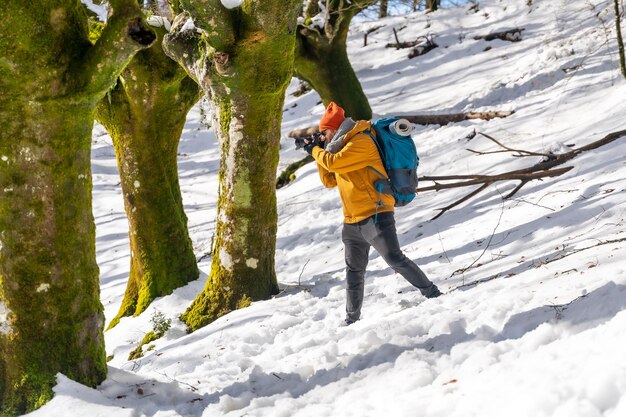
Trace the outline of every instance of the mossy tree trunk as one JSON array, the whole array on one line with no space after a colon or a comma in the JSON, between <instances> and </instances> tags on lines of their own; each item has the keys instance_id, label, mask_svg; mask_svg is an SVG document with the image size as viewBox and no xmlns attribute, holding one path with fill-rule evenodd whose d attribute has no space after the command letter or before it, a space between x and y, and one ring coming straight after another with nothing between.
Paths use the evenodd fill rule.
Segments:
<instances>
[{"instance_id":1,"label":"mossy tree trunk","mask_svg":"<svg viewBox=\"0 0 626 417\"><path fill-rule=\"evenodd\" d=\"M93 387L106 378L106 369L103 330L104 318L99 296L99 273L95 256L95 231L91 201L90 146L95 107L135 53L153 42L155 34L144 26L135 1L111 1L112 13L99 41L94 46L88 41L87 18L81 3L73 0L34 1L8 0L0 8L0 151L0 415L7 416L22 414L41 406L52 397L57 372Z\"/></svg>"},{"instance_id":2,"label":"mossy tree trunk","mask_svg":"<svg viewBox=\"0 0 626 417\"><path fill-rule=\"evenodd\" d=\"M166 52L184 66L205 90L212 103L215 130L219 140L222 154L219 175L219 194L216 233L210 276L203 291L181 317L190 330L194 330L233 310L247 305L252 300L266 299L278 291L274 265L277 219L275 184L279 150L280 128L285 91L293 72L293 55L297 14L301 5L300 0L245 0L239 8L228 10L217 0L202 2L181 1L181 8L170 33L164 40ZM190 17L199 30L190 29Z\"/></svg>"},{"instance_id":3,"label":"mossy tree trunk","mask_svg":"<svg viewBox=\"0 0 626 417\"><path fill-rule=\"evenodd\" d=\"M122 304L117 316L112 320L109 328L118 323L121 317L141 314L156 297L169 294L176 288L198 278L199 273L187 227L187 218L184 212L178 178L177 151L180 138L188 112L200 97L200 88L177 63L165 55L162 48L162 38L166 31L159 28L157 41L151 48L138 52L122 74L115 88L100 103L97 110L97 120L103 124L113 139L120 174L126 212L129 223L129 235L131 250L130 276Z\"/></svg>"},{"instance_id":4,"label":"mossy tree trunk","mask_svg":"<svg viewBox=\"0 0 626 417\"><path fill-rule=\"evenodd\" d=\"M295 68L296 76L306 81L317 91L326 106L332 100L345 109L347 115L356 119L371 119L372 111L367 98L349 60L346 47L346 43L351 19L361 10L373 4L378 0L362 0L358 1L338 0L327 0L326 15L323 29L310 25L299 25L296 45ZM309 21L311 16L305 16L305 22Z\"/></svg>"}]
</instances>

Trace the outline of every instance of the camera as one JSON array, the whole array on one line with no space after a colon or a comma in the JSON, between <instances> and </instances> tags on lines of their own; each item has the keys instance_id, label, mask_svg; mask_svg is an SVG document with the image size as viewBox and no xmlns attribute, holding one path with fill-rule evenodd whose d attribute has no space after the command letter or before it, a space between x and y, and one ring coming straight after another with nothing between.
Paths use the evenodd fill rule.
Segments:
<instances>
[{"instance_id":1,"label":"camera","mask_svg":"<svg viewBox=\"0 0 626 417\"><path fill-rule=\"evenodd\" d=\"M297 137L294 139L295 145L296 150L302 148L308 143L304 142L306 141L310 143L313 142L314 144L323 148L325 144L323 140L323 136L321 132L317 132L310 135L305 136L301 137Z\"/></svg>"}]
</instances>

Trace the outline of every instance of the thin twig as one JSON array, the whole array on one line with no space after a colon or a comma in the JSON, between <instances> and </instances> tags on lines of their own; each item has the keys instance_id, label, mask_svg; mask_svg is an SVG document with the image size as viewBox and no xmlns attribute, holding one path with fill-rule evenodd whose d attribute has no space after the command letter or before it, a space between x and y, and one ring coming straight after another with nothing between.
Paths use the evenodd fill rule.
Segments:
<instances>
[{"instance_id":1,"label":"thin twig","mask_svg":"<svg viewBox=\"0 0 626 417\"><path fill-rule=\"evenodd\" d=\"M493 231L483 251L471 264L466 267L457 270L452 273L451 277L458 274L463 274L462 284L465 285L465 278L464 273L468 270L472 268L482 257L490 246L492 240L501 222L503 216L504 208L504 197L501 203L501 211L496 225L493 230Z\"/></svg>"},{"instance_id":2,"label":"thin twig","mask_svg":"<svg viewBox=\"0 0 626 417\"><path fill-rule=\"evenodd\" d=\"M504 199L508 199L517 193L524 185L528 183L528 180L522 180L519 185L508 194L504 197Z\"/></svg>"},{"instance_id":3,"label":"thin twig","mask_svg":"<svg viewBox=\"0 0 626 417\"><path fill-rule=\"evenodd\" d=\"M298 286L301 286L301 277L305 268L310 261L310 259L309 258L303 266L300 274L298 278Z\"/></svg>"},{"instance_id":4,"label":"thin twig","mask_svg":"<svg viewBox=\"0 0 626 417\"><path fill-rule=\"evenodd\" d=\"M482 132L477 133L492 141L507 151L512 152L516 152L520 154L520 155L529 156L535 156L548 157L553 156L549 154L533 152L524 150L514 149L506 146L494 138Z\"/></svg>"},{"instance_id":5,"label":"thin twig","mask_svg":"<svg viewBox=\"0 0 626 417\"><path fill-rule=\"evenodd\" d=\"M544 208L551 211L555 211L555 209L542 205L525 200L524 199L518 198L519 199L514 199L511 201L516 201L525 203L529 204L542 208Z\"/></svg>"},{"instance_id":6,"label":"thin twig","mask_svg":"<svg viewBox=\"0 0 626 417\"><path fill-rule=\"evenodd\" d=\"M444 255L448 262L449 265L451 262L448 256L444 246L442 240L439 230L440 229L437 229L437 233L439 238L439 241L443 251Z\"/></svg>"},{"instance_id":7,"label":"thin twig","mask_svg":"<svg viewBox=\"0 0 626 417\"><path fill-rule=\"evenodd\" d=\"M172 381L177 383L180 384L185 385L191 388L194 392L199 390L198 388L190 384L181 381L171 377L165 373L160 372L158 371L154 371L157 373L163 376L164 376Z\"/></svg>"},{"instance_id":8,"label":"thin twig","mask_svg":"<svg viewBox=\"0 0 626 417\"><path fill-rule=\"evenodd\" d=\"M626 238L620 238L622 239L617 239L605 241L600 241L599 243L589 246L578 249L573 250L564 254L565 255L548 260L542 262L541 264L544 265L552 263L563 259L574 254L581 252L600 246L608 244L612 244L626 241Z\"/></svg>"},{"instance_id":9,"label":"thin twig","mask_svg":"<svg viewBox=\"0 0 626 417\"><path fill-rule=\"evenodd\" d=\"M610 244L618 243L626 241L626 237L624 238L616 239L605 241L601 241L597 244L578 249L561 255L552 259L544 261L539 261L539 265L543 265L558 261L577 253L600 246ZM515 274L509 274L502 276L499 272L497 274L465 284L456 287L450 290L451 291L478 285L482 283L488 282L498 278L504 277L505 278L511 276ZM572 269L565 271L566 272L570 272ZM530 267L535 265L534 262Z\"/></svg>"},{"instance_id":10,"label":"thin twig","mask_svg":"<svg viewBox=\"0 0 626 417\"><path fill-rule=\"evenodd\" d=\"M395 36L396 42L396 49L400 49L400 42L398 37L397 32L395 28L393 28L394 38Z\"/></svg>"}]
</instances>

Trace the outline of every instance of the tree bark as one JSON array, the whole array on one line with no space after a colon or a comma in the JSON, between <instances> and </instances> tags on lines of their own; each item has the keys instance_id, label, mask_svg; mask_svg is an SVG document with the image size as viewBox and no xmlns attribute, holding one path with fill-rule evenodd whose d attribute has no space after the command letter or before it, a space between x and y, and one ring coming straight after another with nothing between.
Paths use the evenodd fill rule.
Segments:
<instances>
[{"instance_id":1,"label":"tree bark","mask_svg":"<svg viewBox=\"0 0 626 417\"><path fill-rule=\"evenodd\" d=\"M188 112L200 97L200 88L177 63L165 55L162 48L163 29L158 29L158 41L150 48L139 52L123 72L115 88L100 103L97 110L97 120L103 124L113 139L120 174L126 212L129 223L129 235L131 250L131 263L129 280L121 307L116 317L110 323L109 328L115 326L121 317L141 314L156 297L168 295L176 288L198 278L199 273L187 227L187 218L184 212L178 178L177 157L178 144Z\"/></svg>"},{"instance_id":2,"label":"tree bark","mask_svg":"<svg viewBox=\"0 0 626 417\"><path fill-rule=\"evenodd\" d=\"M201 5L197 3L185 7L202 34L195 30L185 30L188 15L179 15L164 43L167 53L185 67L204 89L212 103L215 129L220 142L222 156L220 165L217 225L210 277L203 291L181 317L191 332L233 310L246 306L253 300L266 299L278 292L274 263L277 223L275 186L284 95L292 74L296 18L301 4L300 0L266 0L262 2L245 1L238 10L226 10L218 0L209 0Z\"/></svg>"},{"instance_id":3,"label":"tree bark","mask_svg":"<svg viewBox=\"0 0 626 417\"><path fill-rule=\"evenodd\" d=\"M324 29L301 25L299 26L296 46L295 69L295 75L306 81L317 91L325 105L333 101L340 105L346 111L346 115L356 119L371 119L372 111L367 98L349 60L346 47L347 37L350 23L355 14L362 9L375 3L375 0L367 0L357 4L353 2L348 4L346 0L328 0L327 5L327 14Z\"/></svg>"},{"instance_id":4,"label":"tree bark","mask_svg":"<svg viewBox=\"0 0 626 417\"><path fill-rule=\"evenodd\" d=\"M624 49L624 43L621 30L621 16L619 4L619 0L614 0L614 9L616 25L616 35L618 44L618 48L620 64L620 68L622 76L626 79L626 55Z\"/></svg>"},{"instance_id":5,"label":"tree bark","mask_svg":"<svg viewBox=\"0 0 626 417\"><path fill-rule=\"evenodd\" d=\"M437 10L439 7L440 0L426 0L426 4L427 10L432 12Z\"/></svg>"},{"instance_id":6,"label":"tree bark","mask_svg":"<svg viewBox=\"0 0 626 417\"><path fill-rule=\"evenodd\" d=\"M134 1L110 1L113 11L98 43L93 46L89 43L86 16L79 1L50 1L28 2L12 0L4 3L0 9L0 163L0 415L9 416L23 414L41 406L53 396L52 388L59 372L83 384L94 387L106 377L106 367L103 332L104 316L99 297L99 273L95 256L95 231L91 202L90 144L95 105L113 84L123 68L137 51L151 44L155 35L142 24L140 11Z\"/></svg>"},{"instance_id":7,"label":"tree bark","mask_svg":"<svg viewBox=\"0 0 626 417\"><path fill-rule=\"evenodd\" d=\"M380 0L379 5L379 18L382 18L387 17L388 13L388 0Z\"/></svg>"}]
</instances>

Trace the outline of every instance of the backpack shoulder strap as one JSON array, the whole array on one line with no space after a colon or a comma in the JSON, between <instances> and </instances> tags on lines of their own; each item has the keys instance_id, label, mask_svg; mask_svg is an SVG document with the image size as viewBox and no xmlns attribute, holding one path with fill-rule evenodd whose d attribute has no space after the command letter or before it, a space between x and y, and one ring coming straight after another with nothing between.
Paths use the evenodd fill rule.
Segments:
<instances>
[{"instance_id":1,"label":"backpack shoulder strap","mask_svg":"<svg viewBox=\"0 0 626 417\"><path fill-rule=\"evenodd\" d=\"M385 160L385 152L384 148L380 142L380 133L377 128L377 127L373 125L372 124L371 129L367 129L362 132L366 134L372 139L376 146L380 155L382 161L384 166Z\"/></svg>"}]
</instances>

